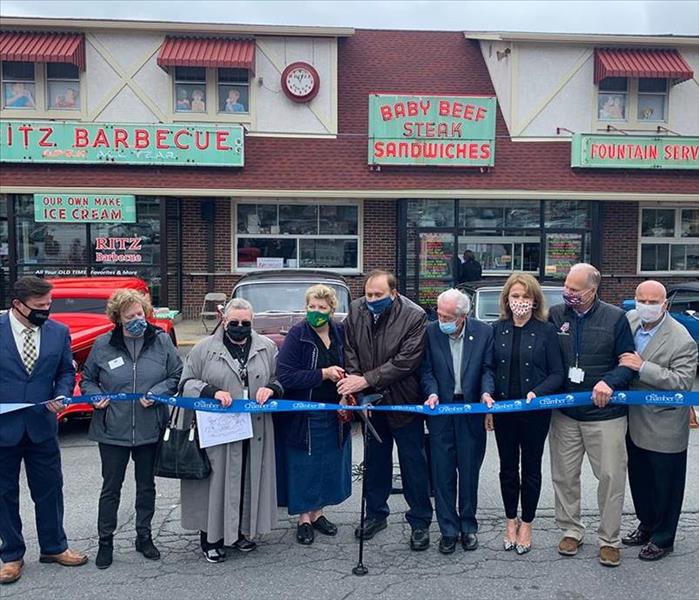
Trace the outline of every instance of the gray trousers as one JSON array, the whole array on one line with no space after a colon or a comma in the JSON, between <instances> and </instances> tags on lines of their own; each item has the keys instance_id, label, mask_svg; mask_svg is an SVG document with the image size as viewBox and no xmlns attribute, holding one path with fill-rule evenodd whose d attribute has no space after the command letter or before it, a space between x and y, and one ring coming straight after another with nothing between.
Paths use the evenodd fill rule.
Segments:
<instances>
[{"instance_id":1,"label":"gray trousers","mask_svg":"<svg viewBox=\"0 0 699 600\"><path fill-rule=\"evenodd\" d=\"M582 460L586 453L598 483L597 494L600 523L597 531L600 546L620 547L620 531L626 481L627 455L625 440L627 428L627 418L623 417L602 421L576 421L557 410L553 410L549 440L552 477L555 499L555 513L557 525L564 531L563 535L582 541L585 527L581 520L581 496L580 481Z\"/></svg>"}]
</instances>

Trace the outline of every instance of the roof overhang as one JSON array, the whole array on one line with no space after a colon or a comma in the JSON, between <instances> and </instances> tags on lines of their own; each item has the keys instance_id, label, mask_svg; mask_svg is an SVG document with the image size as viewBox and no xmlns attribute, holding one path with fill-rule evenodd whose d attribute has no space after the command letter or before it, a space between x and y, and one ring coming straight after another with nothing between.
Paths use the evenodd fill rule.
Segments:
<instances>
[{"instance_id":1,"label":"roof overhang","mask_svg":"<svg viewBox=\"0 0 699 600\"><path fill-rule=\"evenodd\" d=\"M621 46L626 45L650 47L656 46L669 47L692 46L699 46L699 36L657 35L638 35L586 34L513 32L464 31L465 38L482 41L505 42L524 42L570 44L605 45Z\"/></svg>"},{"instance_id":2,"label":"roof overhang","mask_svg":"<svg viewBox=\"0 0 699 600\"><path fill-rule=\"evenodd\" d=\"M7 28L39 28L53 30L99 30L150 31L160 31L168 33L234 35L302 36L307 37L348 37L355 34L354 28L340 27L329 27L278 25L261 25L210 23L200 23L153 21L69 18L41 18L0 16L0 27Z\"/></svg>"}]
</instances>

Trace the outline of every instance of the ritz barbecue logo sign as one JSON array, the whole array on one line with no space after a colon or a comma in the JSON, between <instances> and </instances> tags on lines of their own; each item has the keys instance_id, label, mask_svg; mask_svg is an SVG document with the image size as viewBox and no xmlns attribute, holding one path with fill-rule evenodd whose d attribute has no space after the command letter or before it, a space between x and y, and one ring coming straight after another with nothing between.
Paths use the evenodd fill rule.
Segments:
<instances>
[{"instance_id":1,"label":"ritz barbecue logo sign","mask_svg":"<svg viewBox=\"0 0 699 600\"><path fill-rule=\"evenodd\" d=\"M0 121L0 161L5 162L37 163L104 164L133 164L195 166L239 167L244 166L244 137L242 125L206 126L192 124L180 124L136 125L100 123L77 123L45 121Z\"/></svg>"},{"instance_id":2,"label":"ritz barbecue logo sign","mask_svg":"<svg viewBox=\"0 0 699 600\"><path fill-rule=\"evenodd\" d=\"M496 98L489 96L435 96L431 95L411 96L380 94L371 94L369 98L369 127L368 162L372 165L411 165L434 166L485 167L494 166L495 144Z\"/></svg>"}]
</instances>

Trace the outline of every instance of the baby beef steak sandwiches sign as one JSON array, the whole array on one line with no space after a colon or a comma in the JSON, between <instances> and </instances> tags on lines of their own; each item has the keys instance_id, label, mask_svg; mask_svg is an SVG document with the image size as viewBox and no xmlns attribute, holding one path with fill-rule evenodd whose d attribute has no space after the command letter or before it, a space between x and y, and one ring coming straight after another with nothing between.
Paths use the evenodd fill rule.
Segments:
<instances>
[{"instance_id":1,"label":"baby beef steak sandwiches sign","mask_svg":"<svg viewBox=\"0 0 699 600\"><path fill-rule=\"evenodd\" d=\"M418 165L476 167L494 166L495 143L496 98L488 96L412 96L373 94L369 96L369 130L368 163L376 165Z\"/></svg>"}]
</instances>

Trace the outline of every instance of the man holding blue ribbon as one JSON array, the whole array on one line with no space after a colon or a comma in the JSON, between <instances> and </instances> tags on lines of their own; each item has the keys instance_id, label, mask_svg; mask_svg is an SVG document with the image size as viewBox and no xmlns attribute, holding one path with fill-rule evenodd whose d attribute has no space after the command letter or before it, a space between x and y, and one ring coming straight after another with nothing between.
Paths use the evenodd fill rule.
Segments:
<instances>
[{"instance_id":1,"label":"man holding blue ribbon","mask_svg":"<svg viewBox=\"0 0 699 600\"><path fill-rule=\"evenodd\" d=\"M642 546L639 555L640 560L653 561L661 559L672 552L684 496L689 435L689 406L634 405L629 407L629 429L627 438L629 482L639 526L621 541L627 546ZM620 364L638 372L638 379L631 389L691 391L697 368L697 346L687 329L667 314L666 290L660 282L650 280L642 283L637 287L635 295L636 309L627 314L635 338L636 352L622 354Z\"/></svg>"},{"instance_id":2,"label":"man holding blue ribbon","mask_svg":"<svg viewBox=\"0 0 699 600\"><path fill-rule=\"evenodd\" d=\"M345 324L346 342L344 351L347 376L337 383L338 391L342 396L371 390L383 394L382 404L392 405L421 404L418 370L423 356L426 320L424 311L408 299L398 294L395 276L389 272L377 270L369 273L365 281L365 296L352 302ZM412 550L426 550L429 546L429 528L432 517L432 507L429 495L429 473L424 447L424 417L408 412L375 412L371 420L382 441L369 437L368 457L365 467L367 519L363 530L356 528L354 536L368 540L386 527L389 513L388 499L392 489L393 459L393 441L397 444L404 494L409 507L406 518L412 529L410 544Z\"/></svg>"},{"instance_id":3,"label":"man holding blue ribbon","mask_svg":"<svg viewBox=\"0 0 699 600\"><path fill-rule=\"evenodd\" d=\"M19 509L19 477L23 460L28 483L35 506L36 524L40 548L40 563L57 563L64 566L80 566L87 562L87 556L68 548L66 535L63 528L63 483L56 413L64 406L60 399L72 395L75 378L68 327L49 319L52 284L34 275L18 278L14 286L11 310L0 317L0 405L19 404L32 405L0 414L0 559L3 563L0 569L0 584L11 584L22 576L25 548Z\"/></svg>"},{"instance_id":4,"label":"man holding blue ribbon","mask_svg":"<svg viewBox=\"0 0 699 600\"><path fill-rule=\"evenodd\" d=\"M600 564L614 568L620 564L620 532L625 490L627 461L625 439L627 428L627 406L608 404L614 391L627 389L635 374L633 370L617 363L624 353L634 352L634 340L624 311L600 300L596 294L601 281L600 272L590 264L580 263L570 269L564 284L564 303L551 307L549 319L557 328L567 374L564 384L564 392L592 392L590 405L553 410L549 439L556 522L564 532L557 549L560 555L575 556L582 541L585 528L581 520L581 468L583 456L587 455L598 484L597 492L600 521L598 531Z\"/></svg>"}]
</instances>

